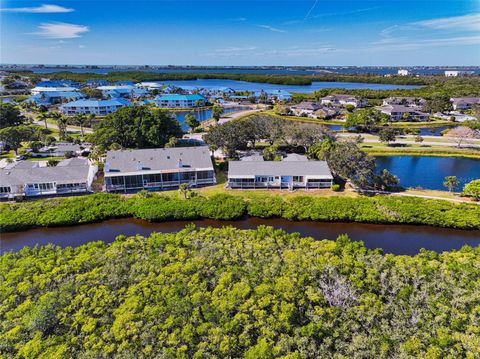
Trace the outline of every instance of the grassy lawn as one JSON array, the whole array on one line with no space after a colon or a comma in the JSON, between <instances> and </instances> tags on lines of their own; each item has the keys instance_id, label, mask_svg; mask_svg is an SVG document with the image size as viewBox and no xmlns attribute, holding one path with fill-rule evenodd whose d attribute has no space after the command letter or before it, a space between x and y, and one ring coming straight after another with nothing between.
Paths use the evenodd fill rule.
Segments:
<instances>
[{"instance_id":1,"label":"grassy lawn","mask_svg":"<svg viewBox=\"0 0 480 359\"><path fill-rule=\"evenodd\" d=\"M48 157L28 157L27 160L32 161L46 161L53 160L60 161L65 159L65 157L50 156Z\"/></svg>"},{"instance_id":2,"label":"grassy lawn","mask_svg":"<svg viewBox=\"0 0 480 359\"><path fill-rule=\"evenodd\" d=\"M358 146L363 150L371 155L382 155L386 156L395 155L405 155L428 156L448 156L455 157L476 158L480 158L480 149L469 148L471 149L436 145L407 144L402 146L395 147L380 143L362 143Z\"/></svg>"}]
</instances>

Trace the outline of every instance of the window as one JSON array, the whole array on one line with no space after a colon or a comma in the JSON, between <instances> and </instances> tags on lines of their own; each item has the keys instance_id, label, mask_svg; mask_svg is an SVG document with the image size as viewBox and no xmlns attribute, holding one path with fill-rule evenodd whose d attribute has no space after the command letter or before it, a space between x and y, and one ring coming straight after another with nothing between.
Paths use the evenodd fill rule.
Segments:
<instances>
[{"instance_id":1,"label":"window","mask_svg":"<svg viewBox=\"0 0 480 359\"><path fill-rule=\"evenodd\" d=\"M9 193L11 192L11 188L9 187L0 187L0 193Z\"/></svg>"},{"instance_id":2,"label":"window","mask_svg":"<svg viewBox=\"0 0 480 359\"><path fill-rule=\"evenodd\" d=\"M42 183L38 185L41 191L44 191L53 189L54 186L53 183Z\"/></svg>"}]
</instances>

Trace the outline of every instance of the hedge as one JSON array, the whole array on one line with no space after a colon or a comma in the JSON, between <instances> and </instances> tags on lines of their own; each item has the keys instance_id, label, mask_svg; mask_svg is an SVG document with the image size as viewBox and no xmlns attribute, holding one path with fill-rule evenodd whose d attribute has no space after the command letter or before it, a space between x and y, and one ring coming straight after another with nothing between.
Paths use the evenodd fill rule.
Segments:
<instances>
[{"instance_id":1,"label":"hedge","mask_svg":"<svg viewBox=\"0 0 480 359\"><path fill-rule=\"evenodd\" d=\"M220 194L209 197L196 196L190 199L171 198L161 194L137 195L127 198L120 195L102 193L93 195L67 198L44 199L19 203L0 203L0 225L1 231L23 230L34 227L44 227L70 225L100 221L113 218L133 217L151 221L186 220L205 218L219 220L235 220L247 215L264 218L283 218L291 220L335 221L344 222L415 224L464 229L480 229L480 205L410 197L383 196L350 198L346 197L320 197L300 196L285 200L280 196L274 195L259 196L251 200L246 200L239 196Z\"/></svg>"}]
</instances>

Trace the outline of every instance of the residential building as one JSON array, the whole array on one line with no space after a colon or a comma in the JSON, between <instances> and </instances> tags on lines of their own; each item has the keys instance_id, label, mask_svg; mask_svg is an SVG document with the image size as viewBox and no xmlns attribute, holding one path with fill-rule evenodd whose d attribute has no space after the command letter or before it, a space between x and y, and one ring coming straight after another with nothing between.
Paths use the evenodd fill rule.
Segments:
<instances>
[{"instance_id":1,"label":"residential building","mask_svg":"<svg viewBox=\"0 0 480 359\"><path fill-rule=\"evenodd\" d=\"M445 76L448 77L454 77L470 75L474 74L474 71L466 71L452 70L448 70L450 71L445 71Z\"/></svg>"},{"instance_id":2,"label":"residential building","mask_svg":"<svg viewBox=\"0 0 480 359\"><path fill-rule=\"evenodd\" d=\"M384 106L376 107L376 109L389 116L390 116L390 121L426 121L429 119L430 115L419 110L413 107L409 107L400 105L386 105Z\"/></svg>"},{"instance_id":3,"label":"residential building","mask_svg":"<svg viewBox=\"0 0 480 359\"><path fill-rule=\"evenodd\" d=\"M91 186L98 168L90 163L87 159L81 158L73 158L61 161L56 166L52 167L45 166L45 162L31 161L24 161L13 163L0 170L0 198L7 199L12 199L24 197L31 197L49 195L57 195L77 193L85 193L91 191Z\"/></svg>"},{"instance_id":4,"label":"residential building","mask_svg":"<svg viewBox=\"0 0 480 359\"><path fill-rule=\"evenodd\" d=\"M204 146L191 147L165 148L130 150L108 151L104 168L106 191L127 191L144 189L151 190L165 190L178 188L183 183L193 186L211 185L216 183L214 168L210 155L208 147Z\"/></svg>"},{"instance_id":5,"label":"residential building","mask_svg":"<svg viewBox=\"0 0 480 359\"><path fill-rule=\"evenodd\" d=\"M426 100L422 98L418 97L389 97L383 100L383 105L399 105L409 107L413 107L418 109L422 109L426 104Z\"/></svg>"},{"instance_id":6,"label":"residential building","mask_svg":"<svg viewBox=\"0 0 480 359\"><path fill-rule=\"evenodd\" d=\"M88 87L92 88L96 88L102 86L106 86L108 85L108 81L107 80L99 79L94 79L90 80L86 80L85 85Z\"/></svg>"},{"instance_id":7,"label":"residential building","mask_svg":"<svg viewBox=\"0 0 480 359\"><path fill-rule=\"evenodd\" d=\"M326 105L330 105L343 106L352 105L359 108L364 107L368 104L367 100L363 98L350 95L346 95L341 94L337 95L332 95L326 96L321 99L321 104Z\"/></svg>"},{"instance_id":8,"label":"residential building","mask_svg":"<svg viewBox=\"0 0 480 359\"><path fill-rule=\"evenodd\" d=\"M464 110L469 109L473 106L476 105L480 105L480 97L464 97L460 98L451 98L450 101L454 110Z\"/></svg>"},{"instance_id":9,"label":"residential building","mask_svg":"<svg viewBox=\"0 0 480 359\"><path fill-rule=\"evenodd\" d=\"M169 94L165 95L160 95L156 97L153 101L158 107L173 108L189 108L194 107L198 105L202 106L206 103L205 97L199 94L184 94L186 95L178 94Z\"/></svg>"},{"instance_id":10,"label":"residential building","mask_svg":"<svg viewBox=\"0 0 480 359\"><path fill-rule=\"evenodd\" d=\"M292 190L296 188L330 188L333 182L333 177L325 161L310 161L304 156L294 155L296 156L288 156L281 161L263 161L263 158L256 156L254 160L229 161L228 180L228 187L234 189L254 189L258 188L287 189Z\"/></svg>"},{"instance_id":11,"label":"residential building","mask_svg":"<svg viewBox=\"0 0 480 359\"><path fill-rule=\"evenodd\" d=\"M36 95L44 93L59 92L73 92L78 91L78 88L74 87L63 86L53 87L48 86L44 87L40 86L37 86L30 90L32 95Z\"/></svg>"},{"instance_id":12,"label":"residential building","mask_svg":"<svg viewBox=\"0 0 480 359\"><path fill-rule=\"evenodd\" d=\"M80 84L72 80L45 80L40 82L35 85L37 87L51 87L55 88L60 87L65 87L80 88Z\"/></svg>"},{"instance_id":13,"label":"residential building","mask_svg":"<svg viewBox=\"0 0 480 359\"><path fill-rule=\"evenodd\" d=\"M88 99L75 101L66 103L60 106L60 110L66 115L85 114L93 114L101 116L104 116L110 113L116 112L119 108L132 105L129 101L122 98L114 98L116 99L104 100L98 100Z\"/></svg>"},{"instance_id":14,"label":"residential building","mask_svg":"<svg viewBox=\"0 0 480 359\"><path fill-rule=\"evenodd\" d=\"M410 74L409 70L405 69L399 69L397 72L398 75L401 76L406 76L410 75Z\"/></svg>"},{"instance_id":15,"label":"residential building","mask_svg":"<svg viewBox=\"0 0 480 359\"><path fill-rule=\"evenodd\" d=\"M54 156L63 157L67 155L76 156L84 155L86 153L90 152L90 144L79 144L63 142L58 143L54 143L50 145L40 148L38 152L32 154L32 155L41 157Z\"/></svg>"},{"instance_id":16,"label":"residential building","mask_svg":"<svg viewBox=\"0 0 480 359\"><path fill-rule=\"evenodd\" d=\"M305 116L314 117L314 113L322 107L323 106L319 103L306 101L304 101L300 103L295 105L290 106L290 109L295 116Z\"/></svg>"},{"instance_id":17,"label":"residential building","mask_svg":"<svg viewBox=\"0 0 480 359\"><path fill-rule=\"evenodd\" d=\"M76 91L49 91L47 92L42 92L32 96L25 100L25 102L29 102L38 105L48 106L77 100L84 98L86 96L82 92Z\"/></svg>"},{"instance_id":18,"label":"residential building","mask_svg":"<svg viewBox=\"0 0 480 359\"><path fill-rule=\"evenodd\" d=\"M123 98L129 98L136 99L141 97L145 97L149 95L149 91L146 90L142 88L138 88L134 87L135 88L117 88L112 90L106 91L102 91L102 93L105 97L116 98L122 97Z\"/></svg>"}]
</instances>

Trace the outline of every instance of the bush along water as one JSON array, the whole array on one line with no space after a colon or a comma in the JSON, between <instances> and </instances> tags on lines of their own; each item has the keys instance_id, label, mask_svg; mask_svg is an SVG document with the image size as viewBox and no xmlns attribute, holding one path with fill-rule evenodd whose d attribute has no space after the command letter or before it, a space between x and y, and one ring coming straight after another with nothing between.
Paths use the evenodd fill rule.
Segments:
<instances>
[{"instance_id":1,"label":"bush along water","mask_svg":"<svg viewBox=\"0 0 480 359\"><path fill-rule=\"evenodd\" d=\"M480 205L418 198L378 196L372 197L323 197L299 196L286 200L276 195L263 195L247 200L239 196L224 194L219 194L207 197L195 196L189 199L176 198L154 193L136 195L128 198L120 195L103 193L87 196L49 199L19 203L0 203L0 227L2 231L22 230L37 226L44 227L70 225L100 221L113 218L132 217L152 221L208 219L221 220L237 220L246 215L264 218L282 218L293 220L332 221L397 224L416 224L463 229L480 229Z\"/></svg>"}]
</instances>

